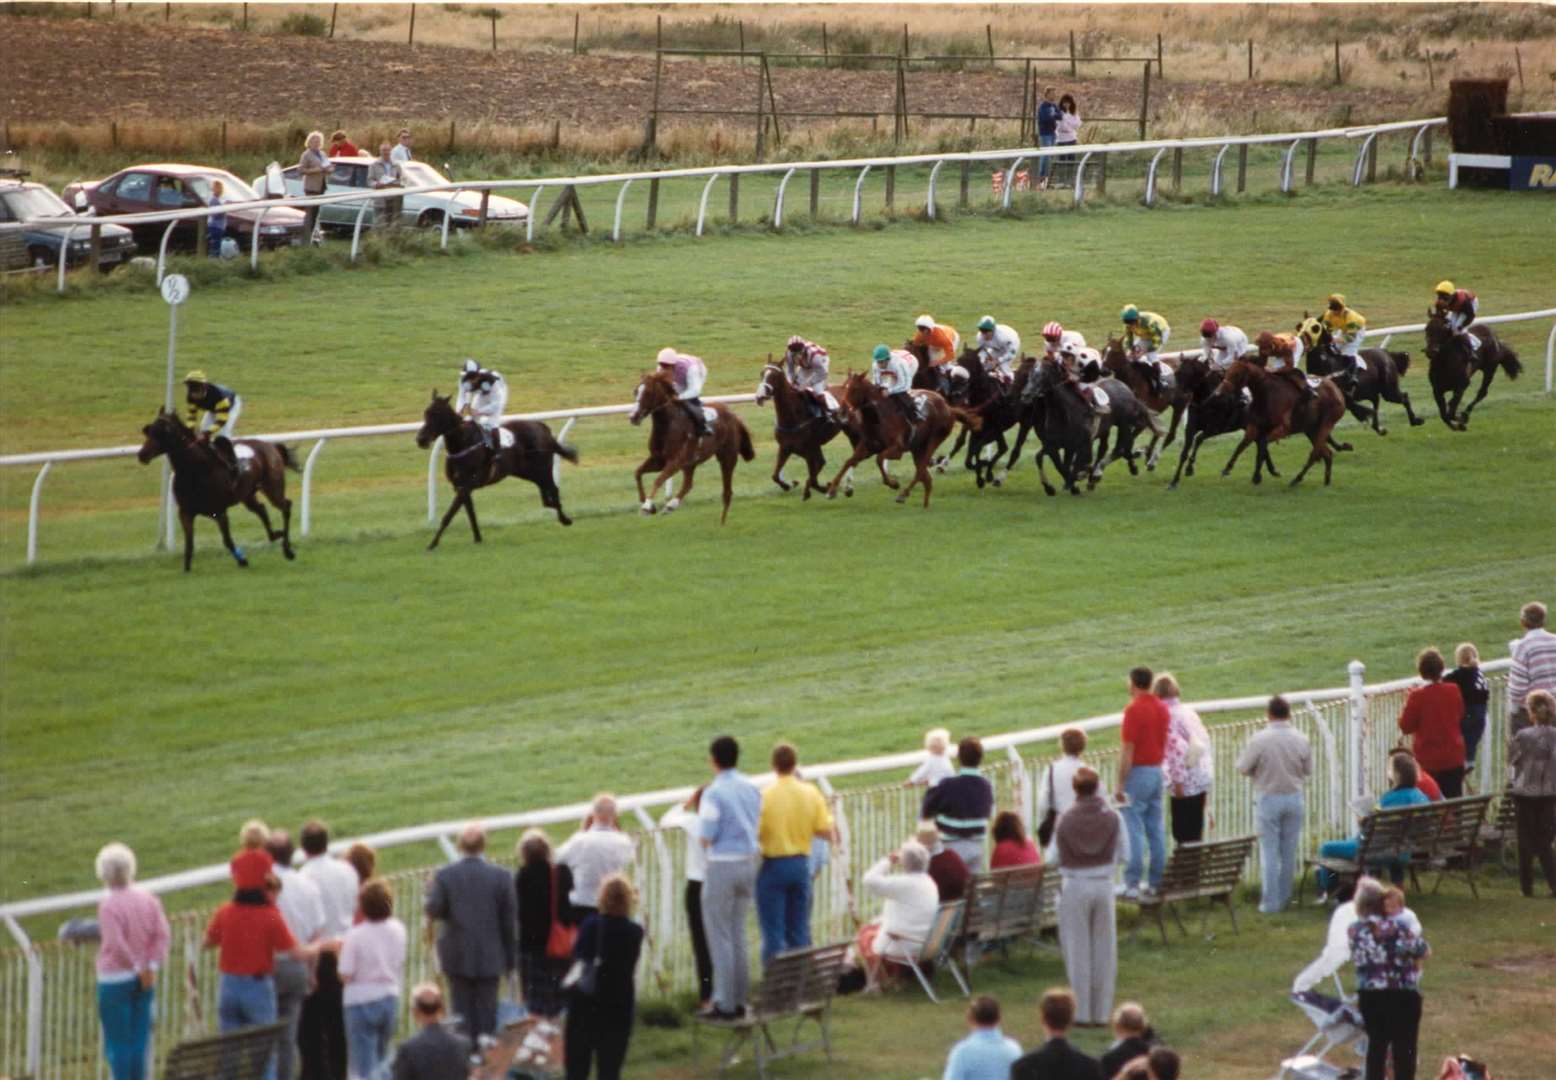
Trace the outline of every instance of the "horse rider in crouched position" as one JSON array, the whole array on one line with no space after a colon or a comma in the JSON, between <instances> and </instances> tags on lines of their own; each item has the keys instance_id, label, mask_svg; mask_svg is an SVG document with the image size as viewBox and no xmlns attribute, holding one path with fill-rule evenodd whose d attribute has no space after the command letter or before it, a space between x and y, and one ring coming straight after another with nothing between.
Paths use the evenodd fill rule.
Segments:
<instances>
[{"instance_id":1,"label":"horse rider in crouched position","mask_svg":"<svg viewBox=\"0 0 1556 1080\"><path fill-rule=\"evenodd\" d=\"M1445 280L1436 285L1433 312L1445 318L1449 327L1464 343L1472 358L1480 347L1481 339L1467 331L1478 315L1478 301L1475 293L1469 290L1455 287L1452 281Z\"/></svg>"},{"instance_id":2,"label":"horse rider in crouched position","mask_svg":"<svg viewBox=\"0 0 1556 1080\"><path fill-rule=\"evenodd\" d=\"M1011 326L996 322L992 315L985 315L978 321L978 355L985 371L999 381L1005 392L1008 392L1014 381L1014 367L1021 359L1021 338Z\"/></svg>"},{"instance_id":3,"label":"horse rider in crouched position","mask_svg":"<svg viewBox=\"0 0 1556 1080\"><path fill-rule=\"evenodd\" d=\"M1336 293L1328 296L1326 309L1321 318L1322 326L1328 330L1331 343L1336 351L1348 360L1351 378L1365 369L1365 362L1359 355L1359 349L1366 333L1366 318L1349 308L1343 295Z\"/></svg>"},{"instance_id":4,"label":"horse rider in crouched position","mask_svg":"<svg viewBox=\"0 0 1556 1080\"><path fill-rule=\"evenodd\" d=\"M679 352L675 348L667 347L660 350L656 359L657 367L669 371L678 399L690 418L699 437L712 436L713 430L707 419L699 396L708 375L706 365L700 358Z\"/></svg>"},{"instance_id":5,"label":"horse rider in crouched position","mask_svg":"<svg viewBox=\"0 0 1556 1080\"><path fill-rule=\"evenodd\" d=\"M1268 371L1284 375L1300 389L1304 401L1316 397L1316 393L1309 384L1299 365L1304 354L1303 338L1291 333L1275 333L1265 331L1260 333L1256 341L1257 354Z\"/></svg>"},{"instance_id":6,"label":"horse rider in crouched position","mask_svg":"<svg viewBox=\"0 0 1556 1080\"><path fill-rule=\"evenodd\" d=\"M1245 333L1238 327L1220 324L1215 318L1206 318L1201 324L1200 329L1205 362L1212 368L1223 372L1247 353L1250 343Z\"/></svg>"},{"instance_id":7,"label":"horse rider in crouched position","mask_svg":"<svg viewBox=\"0 0 1556 1080\"><path fill-rule=\"evenodd\" d=\"M1170 339L1170 326L1162 316L1153 312L1139 310L1135 304L1128 304L1121 310L1121 318L1125 327L1124 345L1131 361L1144 367L1147 376L1159 394L1170 393L1170 369L1160 360L1159 351Z\"/></svg>"},{"instance_id":8,"label":"horse rider in crouched position","mask_svg":"<svg viewBox=\"0 0 1556 1080\"><path fill-rule=\"evenodd\" d=\"M871 382L886 389L888 394L888 399L896 405L909 426L909 442L913 438L919 418L917 405L910 391L918 364L917 358L905 350L894 350L883 344L878 344L873 351L873 363L870 374Z\"/></svg>"},{"instance_id":9,"label":"horse rider in crouched position","mask_svg":"<svg viewBox=\"0 0 1556 1080\"><path fill-rule=\"evenodd\" d=\"M491 453L495 455L501 451L500 428L508 397L508 386L503 376L494 370L485 369L473 359L466 359L460 375L459 390L455 404L456 414L471 416L481 429L484 442Z\"/></svg>"},{"instance_id":10,"label":"horse rider in crouched position","mask_svg":"<svg viewBox=\"0 0 1556 1080\"><path fill-rule=\"evenodd\" d=\"M953 395L953 383L965 380L968 373L955 362L961 351L961 339L959 333L951 326L937 323L931 315L923 314L916 318L913 344L924 348L931 371L936 377L936 389L949 400Z\"/></svg>"},{"instance_id":11,"label":"horse rider in crouched position","mask_svg":"<svg viewBox=\"0 0 1556 1080\"><path fill-rule=\"evenodd\" d=\"M239 468L232 440L236 437L235 428L242 410L242 399L234 390L210 381L203 370L195 369L186 374L186 423L198 436L208 440L217 457L226 467L232 478L236 479Z\"/></svg>"},{"instance_id":12,"label":"horse rider in crouched position","mask_svg":"<svg viewBox=\"0 0 1556 1080\"><path fill-rule=\"evenodd\" d=\"M792 386L807 394L817 417L839 418L840 406L828 391L830 356L824 348L798 335L793 335L788 342L785 357L786 373Z\"/></svg>"}]
</instances>

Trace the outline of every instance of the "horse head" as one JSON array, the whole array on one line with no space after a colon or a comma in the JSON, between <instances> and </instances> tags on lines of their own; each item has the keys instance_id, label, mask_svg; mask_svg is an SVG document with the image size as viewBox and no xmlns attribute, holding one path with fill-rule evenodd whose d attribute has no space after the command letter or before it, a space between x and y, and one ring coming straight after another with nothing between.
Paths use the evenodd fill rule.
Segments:
<instances>
[{"instance_id":1,"label":"horse head","mask_svg":"<svg viewBox=\"0 0 1556 1080\"><path fill-rule=\"evenodd\" d=\"M1265 368L1245 359L1239 359L1228 368L1220 383L1212 393L1210 397L1223 397L1240 392L1265 375Z\"/></svg>"},{"instance_id":2,"label":"horse head","mask_svg":"<svg viewBox=\"0 0 1556 1080\"><path fill-rule=\"evenodd\" d=\"M414 438L418 448L427 449L440 437L445 437L459 425L459 418L451 403L450 397L439 395L435 387L431 392L431 401L424 411L423 425Z\"/></svg>"},{"instance_id":3,"label":"horse head","mask_svg":"<svg viewBox=\"0 0 1556 1080\"><path fill-rule=\"evenodd\" d=\"M1110 334L1105 345L1101 351L1103 366L1114 371L1121 371L1127 359L1124 343L1122 336Z\"/></svg>"},{"instance_id":4,"label":"horse head","mask_svg":"<svg viewBox=\"0 0 1556 1080\"><path fill-rule=\"evenodd\" d=\"M675 394L672 377L668 371L651 371L643 374L635 393L635 407L629 419L634 426L639 425L643 419L651 415L675 399Z\"/></svg>"},{"instance_id":5,"label":"horse head","mask_svg":"<svg viewBox=\"0 0 1556 1080\"><path fill-rule=\"evenodd\" d=\"M755 392L755 403L760 406L777 396L779 387L788 385L787 373L781 364L773 361L770 356L764 368Z\"/></svg>"},{"instance_id":6,"label":"horse head","mask_svg":"<svg viewBox=\"0 0 1556 1080\"><path fill-rule=\"evenodd\" d=\"M142 429L145 440L137 453L137 458L143 465L161 454L170 453L178 447L192 441L194 434L174 413L160 407L157 417Z\"/></svg>"},{"instance_id":7,"label":"horse head","mask_svg":"<svg viewBox=\"0 0 1556 1080\"><path fill-rule=\"evenodd\" d=\"M843 402L851 408L858 409L874 401L879 395L879 389L870 382L865 373L859 372L849 372L843 386Z\"/></svg>"}]
</instances>

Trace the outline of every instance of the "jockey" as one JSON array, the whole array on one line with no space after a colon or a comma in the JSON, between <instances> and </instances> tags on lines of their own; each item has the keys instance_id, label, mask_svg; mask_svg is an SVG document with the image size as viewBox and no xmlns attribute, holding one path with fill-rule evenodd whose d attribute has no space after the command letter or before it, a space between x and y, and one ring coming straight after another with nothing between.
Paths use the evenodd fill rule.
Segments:
<instances>
[{"instance_id":1,"label":"jockey","mask_svg":"<svg viewBox=\"0 0 1556 1080\"><path fill-rule=\"evenodd\" d=\"M917 406L910 391L918 366L917 358L905 350L893 350L884 344L877 344L872 355L873 363L870 373L872 383L887 389L890 400L895 403L909 424L910 436L918 419Z\"/></svg>"},{"instance_id":2,"label":"jockey","mask_svg":"<svg viewBox=\"0 0 1556 1080\"><path fill-rule=\"evenodd\" d=\"M1014 380L1013 365L1020 360L1021 352L1021 340L1015 330L1007 325L997 323L992 316L984 315L978 323L978 354L986 372L998 379L1007 390Z\"/></svg>"},{"instance_id":3,"label":"jockey","mask_svg":"<svg viewBox=\"0 0 1556 1080\"><path fill-rule=\"evenodd\" d=\"M700 437L713 435L713 429L707 421L700 398L700 393L707 376L706 366L700 358L679 352L673 348L665 347L657 353L656 363L659 367L670 371L678 398L694 423L694 429Z\"/></svg>"},{"instance_id":4,"label":"jockey","mask_svg":"<svg viewBox=\"0 0 1556 1080\"><path fill-rule=\"evenodd\" d=\"M809 395L822 415L835 415L838 411L837 403L828 392L829 355L824 348L795 334L788 341L785 358L788 378L793 386Z\"/></svg>"},{"instance_id":5,"label":"jockey","mask_svg":"<svg viewBox=\"0 0 1556 1080\"><path fill-rule=\"evenodd\" d=\"M494 370L483 369L474 359L466 359L460 375L459 390L455 405L456 412L462 415L470 415L481 428L483 438L489 450L496 454L501 448L499 429L508 398L508 386L502 375Z\"/></svg>"},{"instance_id":6,"label":"jockey","mask_svg":"<svg viewBox=\"0 0 1556 1080\"><path fill-rule=\"evenodd\" d=\"M1162 316L1149 311L1143 312L1130 303L1121 310L1121 318L1126 327L1125 344L1130 360L1144 366L1148 377L1159 393L1168 392L1167 373L1170 369L1160 360L1158 352L1170 339L1170 326Z\"/></svg>"},{"instance_id":7,"label":"jockey","mask_svg":"<svg viewBox=\"0 0 1556 1080\"><path fill-rule=\"evenodd\" d=\"M232 440L235 436L235 426L242 409L242 399L236 392L224 386L210 382L205 372L197 369L189 372L185 377L186 393L186 423L199 435L205 435L216 452L219 459L235 478L239 471Z\"/></svg>"},{"instance_id":8,"label":"jockey","mask_svg":"<svg viewBox=\"0 0 1556 1080\"><path fill-rule=\"evenodd\" d=\"M936 367L949 363L953 363L960 354L961 348L961 339L956 330L950 326L936 323L932 316L926 314L918 317L915 324L916 329L913 343L922 346L926 349L930 365Z\"/></svg>"},{"instance_id":9,"label":"jockey","mask_svg":"<svg viewBox=\"0 0 1556 1080\"><path fill-rule=\"evenodd\" d=\"M1259 334L1256 343L1259 357L1264 361L1266 369L1277 374L1286 376L1301 390L1304 400L1316 397L1316 393L1309 384L1299 366L1304 352L1303 338L1293 334L1284 333L1278 334L1266 331Z\"/></svg>"},{"instance_id":10,"label":"jockey","mask_svg":"<svg viewBox=\"0 0 1556 1080\"><path fill-rule=\"evenodd\" d=\"M1336 350L1350 361L1352 368L1358 372L1365 369L1365 363L1357 353L1365 336L1366 318L1348 307L1343 295L1337 293L1329 295L1326 309L1321 318L1323 326L1329 330L1331 342Z\"/></svg>"},{"instance_id":11,"label":"jockey","mask_svg":"<svg viewBox=\"0 0 1556 1080\"><path fill-rule=\"evenodd\" d=\"M1246 334L1239 328L1230 325L1224 326L1213 318L1206 318L1200 326L1205 361L1214 369L1224 370L1248 351L1249 345Z\"/></svg>"},{"instance_id":12,"label":"jockey","mask_svg":"<svg viewBox=\"0 0 1556 1080\"><path fill-rule=\"evenodd\" d=\"M1066 329L1057 321L1051 321L1044 326L1042 333L1045 343L1045 359L1055 360L1063 364L1068 368L1072 368L1079 350L1086 348L1085 338L1078 332Z\"/></svg>"},{"instance_id":13,"label":"jockey","mask_svg":"<svg viewBox=\"0 0 1556 1080\"><path fill-rule=\"evenodd\" d=\"M1478 314L1478 299L1472 291L1465 289L1456 289L1452 281L1444 280L1437 285L1434 312L1444 316L1450 329L1464 340L1472 355L1479 348L1480 339L1468 333L1468 329Z\"/></svg>"}]
</instances>

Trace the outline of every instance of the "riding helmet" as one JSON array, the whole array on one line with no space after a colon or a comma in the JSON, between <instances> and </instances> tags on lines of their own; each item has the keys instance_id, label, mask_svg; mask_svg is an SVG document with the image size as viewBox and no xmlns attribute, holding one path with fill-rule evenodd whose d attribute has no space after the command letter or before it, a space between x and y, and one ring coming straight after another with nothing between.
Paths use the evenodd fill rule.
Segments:
<instances>
[{"instance_id":1,"label":"riding helmet","mask_svg":"<svg viewBox=\"0 0 1556 1080\"><path fill-rule=\"evenodd\" d=\"M927 330L933 329L935 322L932 316L924 314L916 318L915 325L918 329Z\"/></svg>"},{"instance_id":2,"label":"riding helmet","mask_svg":"<svg viewBox=\"0 0 1556 1080\"><path fill-rule=\"evenodd\" d=\"M806 344L805 340L800 335L792 335L788 341L787 345L788 351L799 351L804 349Z\"/></svg>"},{"instance_id":3,"label":"riding helmet","mask_svg":"<svg viewBox=\"0 0 1556 1080\"><path fill-rule=\"evenodd\" d=\"M887 362L890 358L890 350L886 344L878 344L873 351L872 357L875 362L880 363Z\"/></svg>"},{"instance_id":4,"label":"riding helmet","mask_svg":"<svg viewBox=\"0 0 1556 1080\"><path fill-rule=\"evenodd\" d=\"M190 370L183 381L187 384L204 384L209 381L206 373L201 369Z\"/></svg>"},{"instance_id":5,"label":"riding helmet","mask_svg":"<svg viewBox=\"0 0 1556 1080\"><path fill-rule=\"evenodd\" d=\"M977 328L981 331L991 332L995 330L997 325L994 318L990 315L985 315L978 321Z\"/></svg>"},{"instance_id":6,"label":"riding helmet","mask_svg":"<svg viewBox=\"0 0 1556 1080\"><path fill-rule=\"evenodd\" d=\"M1206 318L1201 324L1200 329L1202 336L1209 337L1213 336L1219 332L1220 326L1218 322L1213 318Z\"/></svg>"},{"instance_id":7,"label":"riding helmet","mask_svg":"<svg viewBox=\"0 0 1556 1080\"><path fill-rule=\"evenodd\" d=\"M674 365L678 357L676 350L671 347L666 347L661 349L657 355L656 364L662 366Z\"/></svg>"},{"instance_id":8,"label":"riding helmet","mask_svg":"<svg viewBox=\"0 0 1556 1080\"><path fill-rule=\"evenodd\" d=\"M1344 308L1346 305L1346 298L1341 294L1336 293L1329 295L1327 302L1330 307L1337 307Z\"/></svg>"},{"instance_id":9,"label":"riding helmet","mask_svg":"<svg viewBox=\"0 0 1556 1080\"><path fill-rule=\"evenodd\" d=\"M1124 323L1132 323L1138 321L1139 315L1139 310L1135 305L1129 304L1124 307L1121 312L1121 318Z\"/></svg>"},{"instance_id":10,"label":"riding helmet","mask_svg":"<svg viewBox=\"0 0 1556 1080\"><path fill-rule=\"evenodd\" d=\"M1450 296L1456 292L1455 286L1451 280L1446 279L1436 284L1435 293L1439 296Z\"/></svg>"},{"instance_id":11,"label":"riding helmet","mask_svg":"<svg viewBox=\"0 0 1556 1080\"><path fill-rule=\"evenodd\" d=\"M1045 339L1056 340L1063 335L1064 329L1058 321L1051 321L1044 326L1042 331L1042 335Z\"/></svg>"}]
</instances>

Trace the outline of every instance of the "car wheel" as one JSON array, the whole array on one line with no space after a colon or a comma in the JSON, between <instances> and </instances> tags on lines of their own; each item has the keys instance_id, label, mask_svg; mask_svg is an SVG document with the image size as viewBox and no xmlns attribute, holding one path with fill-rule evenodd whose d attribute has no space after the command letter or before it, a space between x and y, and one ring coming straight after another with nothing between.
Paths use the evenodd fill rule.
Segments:
<instances>
[{"instance_id":1,"label":"car wheel","mask_svg":"<svg viewBox=\"0 0 1556 1080\"><path fill-rule=\"evenodd\" d=\"M444 214L436 210L428 210L421 213L417 220L417 226L423 228L441 228L443 224Z\"/></svg>"},{"instance_id":2,"label":"car wheel","mask_svg":"<svg viewBox=\"0 0 1556 1080\"><path fill-rule=\"evenodd\" d=\"M28 257L34 269L40 270L57 268L58 262L58 252L39 246L29 246L28 251Z\"/></svg>"}]
</instances>

